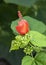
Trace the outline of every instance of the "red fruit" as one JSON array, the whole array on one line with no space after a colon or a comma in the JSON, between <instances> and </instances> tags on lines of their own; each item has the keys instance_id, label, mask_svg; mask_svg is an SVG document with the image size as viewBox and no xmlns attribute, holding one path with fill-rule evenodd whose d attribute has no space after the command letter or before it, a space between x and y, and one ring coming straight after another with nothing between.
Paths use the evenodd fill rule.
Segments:
<instances>
[{"instance_id":1,"label":"red fruit","mask_svg":"<svg viewBox=\"0 0 46 65\"><path fill-rule=\"evenodd\" d=\"M22 35L27 34L25 33L29 32L29 25L27 21L23 19L22 20L22 16L19 11L19 16L21 19L18 23L18 25L16 27L17 32ZM21 16L20 17L20 15L21 15Z\"/></svg>"}]
</instances>

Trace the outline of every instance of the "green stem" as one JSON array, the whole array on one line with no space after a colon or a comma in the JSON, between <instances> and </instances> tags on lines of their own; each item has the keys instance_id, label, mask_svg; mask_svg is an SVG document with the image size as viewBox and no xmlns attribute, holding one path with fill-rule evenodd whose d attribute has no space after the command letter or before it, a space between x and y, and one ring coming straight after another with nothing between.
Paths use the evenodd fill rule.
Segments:
<instances>
[{"instance_id":1,"label":"green stem","mask_svg":"<svg viewBox=\"0 0 46 65\"><path fill-rule=\"evenodd\" d=\"M46 51L46 50L41 47L35 46L30 42L29 41L29 45L35 50L42 51Z\"/></svg>"}]
</instances>

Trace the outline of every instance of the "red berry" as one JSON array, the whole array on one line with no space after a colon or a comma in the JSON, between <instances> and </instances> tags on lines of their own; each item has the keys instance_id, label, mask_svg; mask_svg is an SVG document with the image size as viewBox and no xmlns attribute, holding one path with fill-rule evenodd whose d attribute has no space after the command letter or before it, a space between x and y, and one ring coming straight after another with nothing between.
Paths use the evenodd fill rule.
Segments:
<instances>
[{"instance_id":1,"label":"red berry","mask_svg":"<svg viewBox=\"0 0 46 65\"><path fill-rule=\"evenodd\" d=\"M18 23L18 25L16 27L17 32L22 35L27 34L25 33L29 32L29 25L27 21L23 19L21 19ZM19 17L22 18L20 12L19 13Z\"/></svg>"}]
</instances>

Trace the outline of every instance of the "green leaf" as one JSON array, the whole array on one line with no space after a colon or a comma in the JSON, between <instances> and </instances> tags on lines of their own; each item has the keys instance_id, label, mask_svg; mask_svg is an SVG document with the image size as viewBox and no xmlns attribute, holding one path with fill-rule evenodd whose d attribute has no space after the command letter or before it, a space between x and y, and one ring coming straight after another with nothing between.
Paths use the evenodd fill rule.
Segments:
<instances>
[{"instance_id":1,"label":"green leaf","mask_svg":"<svg viewBox=\"0 0 46 65\"><path fill-rule=\"evenodd\" d=\"M12 3L23 6L28 7L32 6L37 0L3 0L7 3Z\"/></svg>"},{"instance_id":2,"label":"green leaf","mask_svg":"<svg viewBox=\"0 0 46 65\"><path fill-rule=\"evenodd\" d=\"M24 57L23 57L22 61L22 65L33 65L31 64L36 65L32 63L35 61L33 60L35 59L30 56L26 56Z\"/></svg>"},{"instance_id":3,"label":"green leaf","mask_svg":"<svg viewBox=\"0 0 46 65\"><path fill-rule=\"evenodd\" d=\"M18 26L18 21L16 20L17 21L12 21L11 25L11 29L12 29L14 34L17 35L18 34L15 27L16 27L17 24Z\"/></svg>"},{"instance_id":4,"label":"green leaf","mask_svg":"<svg viewBox=\"0 0 46 65\"><path fill-rule=\"evenodd\" d=\"M31 31L30 33L31 39L31 43L35 46L42 47L46 47L46 36L36 31Z\"/></svg>"},{"instance_id":5,"label":"green leaf","mask_svg":"<svg viewBox=\"0 0 46 65\"><path fill-rule=\"evenodd\" d=\"M22 65L46 65L46 53L42 52L39 53L38 52L34 58L33 58L30 56L25 56L22 60Z\"/></svg>"},{"instance_id":6,"label":"green leaf","mask_svg":"<svg viewBox=\"0 0 46 65\"><path fill-rule=\"evenodd\" d=\"M31 17L27 16L23 17L23 18L28 21L30 29L33 30L37 31L41 33L44 33L46 29L46 25L41 21L39 21ZM18 34L15 27L16 27L17 24L18 26L19 19L18 19L14 21L12 21L11 25L11 29L12 29L15 35L17 35Z\"/></svg>"},{"instance_id":7,"label":"green leaf","mask_svg":"<svg viewBox=\"0 0 46 65\"><path fill-rule=\"evenodd\" d=\"M30 31L31 41L31 43L35 46L42 47L46 47L46 36L36 31Z\"/></svg>"},{"instance_id":8,"label":"green leaf","mask_svg":"<svg viewBox=\"0 0 46 65\"><path fill-rule=\"evenodd\" d=\"M35 60L36 65L44 65L42 63L36 60L36 62Z\"/></svg>"},{"instance_id":9,"label":"green leaf","mask_svg":"<svg viewBox=\"0 0 46 65\"><path fill-rule=\"evenodd\" d=\"M36 63L39 65L46 65L46 53L42 52L38 53L35 57L36 62L37 61Z\"/></svg>"},{"instance_id":10,"label":"green leaf","mask_svg":"<svg viewBox=\"0 0 46 65\"><path fill-rule=\"evenodd\" d=\"M33 18L28 16L25 16L24 19L26 19L28 22L31 30L33 30L37 31L41 33L44 33L46 29L46 26L43 22Z\"/></svg>"}]
</instances>

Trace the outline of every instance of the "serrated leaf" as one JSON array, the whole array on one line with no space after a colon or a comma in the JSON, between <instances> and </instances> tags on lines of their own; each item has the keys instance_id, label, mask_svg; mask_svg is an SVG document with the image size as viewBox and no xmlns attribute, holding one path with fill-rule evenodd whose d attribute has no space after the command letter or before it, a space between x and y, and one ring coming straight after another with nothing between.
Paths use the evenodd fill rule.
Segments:
<instances>
[{"instance_id":1,"label":"serrated leaf","mask_svg":"<svg viewBox=\"0 0 46 65\"><path fill-rule=\"evenodd\" d=\"M7 3L12 3L23 6L28 7L30 7L37 1L39 0L3 0Z\"/></svg>"},{"instance_id":2,"label":"serrated leaf","mask_svg":"<svg viewBox=\"0 0 46 65\"><path fill-rule=\"evenodd\" d=\"M30 56L25 56L22 60L22 65L32 65L33 61L34 62L34 58L33 58ZM35 65L36 64L34 64L34 65Z\"/></svg>"},{"instance_id":3,"label":"serrated leaf","mask_svg":"<svg viewBox=\"0 0 46 65\"><path fill-rule=\"evenodd\" d=\"M46 36L36 31L30 31L31 41L31 43L35 46L42 47L46 47Z\"/></svg>"},{"instance_id":4,"label":"serrated leaf","mask_svg":"<svg viewBox=\"0 0 46 65\"><path fill-rule=\"evenodd\" d=\"M40 65L46 65L46 53L43 52L41 52L36 55L35 60L39 63L40 63ZM38 65L39 65L39 64Z\"/></svg>"},{"instance_id":5,"label":"serrated leaf","mask_svg":"<svg viewBox=\"0 0 46 65\"><path fill-rule=\"evenodd\" d=\"M23 17L23 18L28 21L30 29L33 30L37 31L41 33L44 33L46 29L46 25L41 21L39 21L31 17L27 16ZM12 29L15 35L17 35L18 34L15 27L16 27L17 24L18 26L19 19L18 19L14 21L12 21L11 25L11 29Z\"/></svg>"}]
</instances>

